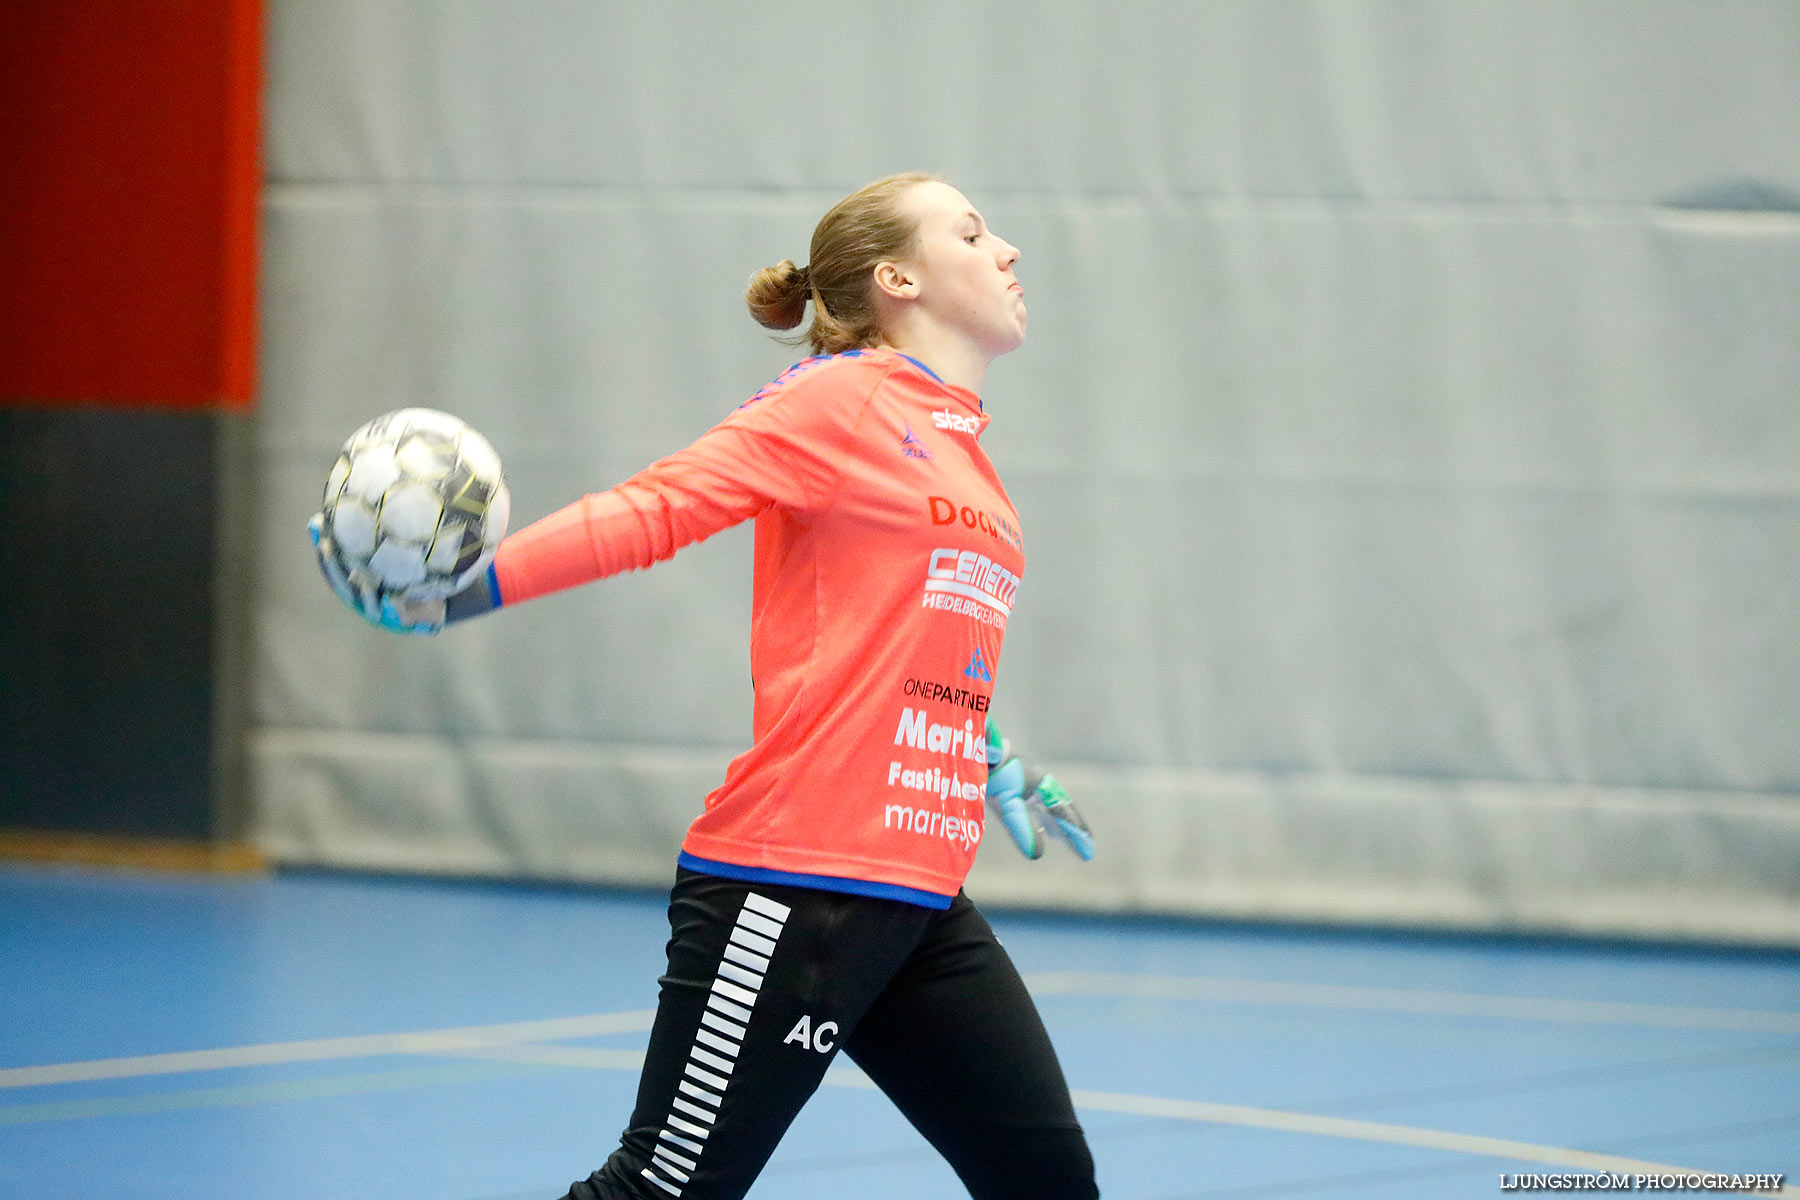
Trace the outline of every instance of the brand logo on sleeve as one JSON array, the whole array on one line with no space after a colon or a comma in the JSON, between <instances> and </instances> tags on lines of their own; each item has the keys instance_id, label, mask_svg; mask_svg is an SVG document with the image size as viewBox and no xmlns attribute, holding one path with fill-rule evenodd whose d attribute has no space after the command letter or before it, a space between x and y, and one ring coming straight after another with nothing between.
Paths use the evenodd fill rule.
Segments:
<instances>
[{"instance_id":1,"label":"brand logo on sleeve","mask_svg":"<svg viewBox=\"0 0 1800 1200\"><path fill-rule=\"evenodd\" d=\"M926 461L933 461L933 456L929 450L910 428L908 423L904 428L904 434L900 444L902 453L908 457Z\"/></svg>"},{"instance_id":2,"label":"brand logo on sleeve","mask_svg":"<svg viewBox=\"0 0 1800 1200\"><path fill-rule=\"evenodd\" d=\"M934 411L932 415L935 427L941 430L947 430L974 435L980 433L981 423L980 418L956 413L947 409Z\"/></svg>"}]
</instances>

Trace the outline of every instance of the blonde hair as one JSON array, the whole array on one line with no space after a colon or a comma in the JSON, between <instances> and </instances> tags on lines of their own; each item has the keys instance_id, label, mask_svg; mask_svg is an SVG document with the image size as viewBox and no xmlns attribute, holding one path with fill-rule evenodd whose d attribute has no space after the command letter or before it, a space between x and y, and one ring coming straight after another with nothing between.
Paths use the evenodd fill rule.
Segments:
<instances>
[{"instance_id":1,"label":"blonde hair","mask_svg":"<svg viewBox=\"0 0 1800 1200\"><path fill-rule=\"evenodd\" d=\"M793 343L808 342L814 354L827 355L874 344L882 335L872 292L872 272L879 262L903 257L914 245L919 223L899 209L898 199L915 184L943 181L936 175L912 171L876 180L841 200L819 221L811 240L809 265L802 268L787 260L758 271L749 282L745 301L754 319L764 327L779 330L796 328L803 319L808 298L814 305L811 327Z\"/></svg>"}]
</instances>

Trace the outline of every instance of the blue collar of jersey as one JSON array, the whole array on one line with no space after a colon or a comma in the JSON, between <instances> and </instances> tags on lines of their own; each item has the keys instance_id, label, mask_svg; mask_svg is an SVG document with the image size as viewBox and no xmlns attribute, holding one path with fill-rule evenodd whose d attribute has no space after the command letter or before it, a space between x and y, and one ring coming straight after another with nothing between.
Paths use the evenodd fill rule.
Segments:
<instances>
[{"instance_id":1,"label":"blue collar of jersey","mask_svg":"<svg viewBox=\"0 0 1800 1200\"><path fill-rule=\"evenodd\" d=\"M941 384L945 382L932 369L920 360L902 352L895 351L901 356L923 371L935 381Z\"/></svg>"},{"instance_id":2,"label":"blue collar of jersey","mask_svg":"<svg viewBox=\"0 0 1800 1200\"><path fill-rule=\"evenodd\" d=\"M918 359L903 352L895 351L902 357L923 371L935 381L946 387L950 386L927 365ZM981 398L977 397L978 408L985 412L985 403Z\"/></svg>"}]
</instances>

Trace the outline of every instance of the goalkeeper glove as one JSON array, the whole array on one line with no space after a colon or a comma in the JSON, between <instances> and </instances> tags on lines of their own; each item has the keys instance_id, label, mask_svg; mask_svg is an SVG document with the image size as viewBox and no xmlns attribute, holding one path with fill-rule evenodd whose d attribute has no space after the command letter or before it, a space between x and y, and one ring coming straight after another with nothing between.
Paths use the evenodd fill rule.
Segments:
<instances>
[{"instance_id":1,"label":"goalkeeper glove","mask_svg":"<svg viewBox=\"0 0 1800 1200\"><path fill-rule=\"evenodd\" d=\"M1065 839L1081 859L1091 860L1095 849L1091 832L1065 790L1052 776L1029 771L990 717L986 727L988 772L987 800L997 809L1004 825L1025 856L1036 861L1041 856L1048 832Z\"/></svg>"},{"instance_id":2,"label":"goalkeeper glove","mask_svg":"<svg viewBox=\"0 0 1800 1200\"><path fill-rule=\"evenodd\" d=\"M446 605L443 600L427 601L403 600L383 591L377 582L364 571L346 572L329 537L322 536L323 514L315 514L309 522L308 529L322 573L332 590L347 607L372 625L398 633L425 635L438 633L446 622Z\"/></svg>"}]
</instances>

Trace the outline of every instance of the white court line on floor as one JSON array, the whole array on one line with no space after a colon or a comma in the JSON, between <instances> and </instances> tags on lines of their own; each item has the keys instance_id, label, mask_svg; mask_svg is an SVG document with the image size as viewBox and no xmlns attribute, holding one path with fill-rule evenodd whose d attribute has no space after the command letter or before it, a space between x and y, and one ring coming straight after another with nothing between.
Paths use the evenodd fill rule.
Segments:
<instances>
[{"instance_id":1,"label":"white court line on floor","mask_svg":"<svg viewBox=\"0 0 1800 1200\"><path fill-rule=\"evenodd\" d=\"M1025 981L1034 995L1084 995L1315 1007L1450 1016L1800 1035L1800 1012L1665 1005L1267 981L1214 977L1179 977L1075 971L1048 971L1026 974Z\"/></svg>"},{"instance_id":2,"label":"white court line on floor","mask_svg":"<svg viewBox=\"0 0 1800 1200\"><path fill-rule=\"evenodd\" d=\"M640 1070L646 1057L644 1050L620 1050L604 1048L517 1043L428 1050L422 1049L411 1052L434 1057L508 1062L532 1065L588 1069Z\"/></svg>"},{"instance_id":3,"label":"white court line on floor","mask_svg":"<svg viewBox=\"0 0 1800 1200\"><path fill-rule=\"evenodd\" d=\"M643 1010L419 1032L320 1039L0 1069L0 1089L255 1066L410 1053L433 1053L448 1049L471 1049L494 1044L514 1044L650 1030L654 1015L652 1010Z\"/></svg>"},{"instance_id":4,"label":"white court line on floor","mask_svg":"<svg viewBox=\"0 0 1800 1200\"><path fill-rule=\"evenodd\" d=\"M1077 1108L1393 1144L1591 1171L1630 1174L1687 1176L1707 1173L1691 1168L1583 1150L1426 1128L1253 1107L1076 1089L1070 1093ZM598 1051L550 1046L495 1046L470 1054L453 1050L442 1052L444 1057L476 1057L571 1068L608 1065L593 1058ZM829 1086L873 1091L875 1085L863 1072L851 1066L834 1066L827 1071L823 1082ZM1755 1194L1800 1197L1800 1189L1786 1187Z\"/></svg>"},{"instance_id":5,"label":"white court line on floor","mask_svg":"<svg viewBox=\"0 0 1800 1200\"><path fill-rule=\"evenodd\" d=\"M1416 1014L1800 1035L1800 1012L1660 1005L1205 977L1180 977L1049 970L1024 976L1031 991L1038 995L1087 995L1315 1007ZM649 1030L654 1014L648 1010L421 1032L324 1039L0 1069L0 1089L93 1080L296 1062L432 1051L421 1039L448 1039L461 1045L515 1044Z\"/></svg>"},{"instance_id":6,"label":"white court line on floor","mask_svg":"<svg viewBox=\"0 0 1800 1200\"><path fill-rule=\"evenodd\" d=\"M418 1032L289 1042L189 1052L0 1069L0 1088L394 1054L513 1062L576 1069L639 1070L643 1051L544 1044L550 1040L649 1030L655 1013L646 1010ZM1359 988L1052 971L1027 977L1034 991L1115 994L1192 996L1275 1003L1305 1003L1357 1008L1382 1007L1394 1011L1519 1016L1512 1006L1525 1005L1532 1019L1603 1020L1616 1022L1635 1014L1639 1023L1666 1024L1678 1013L1686 1019L1766 1018L1790 1015L1746 1010L1690 1009ZM1573 1168L1640 1174L1697 1174L1697 1170L1591 1152L1426 1128L1179 1099L1079 1090L1071 1094L1078 1108L1390 1143ZM823 1080L829 1086L872 1090L874 1084L855 1067L835 1066ZM1800 1188L1789 1186L1768 1195L1800 1197ZM1573 1003L1575 1016L1548 1015ZM1745 1028L1707 1023L1706 1028Z\"/></svg>"},{"instance_id":7,"label":"white court line on floor","mask_svg":"<svg viewBox=\"0 0 1800 1200\"><path fill-rule=\"evenodd\" d=\"M1123 1094L1076 1090L1071 1093L1077 1108L1173 1118L1404 1145L1600 1172L1631 1174L1692 1176L1709 1173L1695 1169L1580 1150L1439 1130L1293 1112ZM1800 1197L1800 1188L1785 1186L1776 1191L1762 1191L1753 1194Z\"/></svg>"}]
</instances>

